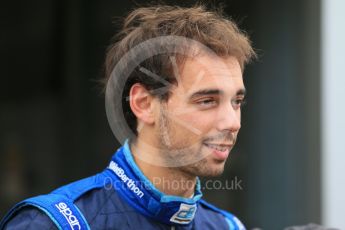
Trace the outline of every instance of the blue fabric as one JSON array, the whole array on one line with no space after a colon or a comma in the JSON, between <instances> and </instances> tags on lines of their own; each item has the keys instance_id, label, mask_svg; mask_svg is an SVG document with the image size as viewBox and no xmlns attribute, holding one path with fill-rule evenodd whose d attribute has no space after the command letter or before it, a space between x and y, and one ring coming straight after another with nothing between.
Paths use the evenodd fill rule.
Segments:
<instances>
[{"instance_id":1,"label":"blue fabric","mask_svg":"<svg viewBox=\"0 0 345 230\"><path fill-rule=\"evenodd\" d=\"M1 227L0 229L13 230L20 230L22 229L29 230L33 229L38 230L58 230L57 226L56 225L45 212L33 206L24 206L10 218L10 220L5 223L4 228Z\"/></svg>"},{"instance_id":2,"label":"blue fabric","mask_svg":"<svg viewBox=\"0 0 345 230\"><path fill-rule=\"evenodd\" d=\"M245 228L241 221L235 216L232 214L224 210L222 210L209 203L204 200L201 200L202 203L209 208L213 210L222 214L226 219L230 229L237 230L245 230Z\"/></svg>"},{"instance_id":3,"label":"blue fabric","mask_svg":"<svg viewBox=\"0 0 345 230\"><path fill-rule=\"evenodd\" d=\"M53 207L62 196L73 214L78 213L77 220L81 223L89 224L90 229L169 229L174 225L176 230L205 229L220 229L243 230L243 226L237 218L231 214L215 207L202 200L199 181L193 198L188 199L175 196L168 196L157 190L149 180L142 173L135 163L127 141L114 155L108 167L102 173L64 186L43 197L40 204L29 203L32 199L19 203L1 223L0 229L33 229L37 230L44 229L57 229L58 222L63 221L64 216L53 210L40 207L45 206ZM71 229L68 221L59 229Z\"/></svg>"},{"instance_id":4,"label":"blue fabric","mask_svg":"<svg viewBox=\"0 0 345 230\"><path fill-rule=\"evenodd\" d=\"M20 203L13 208L10 212L11 213L6 217L2 223L6 223L6 219L10 217L12 213L16 212L19 209L26 206L33 206L39 209L49 216L50 218L55 224L59 229L69 229L86 230L90 229L88 224L79 210L70 200L62 195L58 194L51 194L47 195L42 195L25 200ZM1 223L0 230L2 227Z\"/></svg>"}]
</instances>

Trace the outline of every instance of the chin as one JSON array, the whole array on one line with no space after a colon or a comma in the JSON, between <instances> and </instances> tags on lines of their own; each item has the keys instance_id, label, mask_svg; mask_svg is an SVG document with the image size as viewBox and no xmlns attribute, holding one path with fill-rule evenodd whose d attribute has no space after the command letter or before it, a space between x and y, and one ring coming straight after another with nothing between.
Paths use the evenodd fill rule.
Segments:
<instances>
[{"instance_id":1,"label":"chin","mask_svg":"<svg viewBox=\"0 0 345 230\"><path fill-rule=\"evenodd\" d=\"M224 171L224 167L216 167L211 169L209 169L208 171L201 173L202 174L198 176L205 177L216 177L222 175L222 174Z\"/></svg>"},{"instance_id":2,"label":"chin","mask_svg":"<svg viewBox=\"0 0 345 230\"><path fill-rule=\"evenodd\" d=\"M221 175L224 171L224 169L225 161L221 162L217 162L217 161L210 162L204 159L192 165L187 166L183 167L183 170L191 175L201 177L216 177Z\"/></svg>"},{"instance_id":3,"label":"chin","mask_svg":"<svg viewBox=\"0 0 345 230\"><path fill-rule=\"evenodd\" d=\"M201 167L200 173L201 175L199 176L213 177L221 176L224 171L225 164L226 160L220 160L212 159L208 159L205 163L204 167Z\"/></svg>"}]
</instances>

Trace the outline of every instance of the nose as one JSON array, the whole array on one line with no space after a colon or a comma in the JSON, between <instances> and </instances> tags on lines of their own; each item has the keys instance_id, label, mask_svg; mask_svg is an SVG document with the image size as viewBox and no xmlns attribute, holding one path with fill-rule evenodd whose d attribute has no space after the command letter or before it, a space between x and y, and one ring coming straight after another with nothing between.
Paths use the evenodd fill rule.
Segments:
<instances>
[{"instance_id":1,"label":"nose","mask_svg":"<svg viewBox=\"0 0 345 230\"><path fill-rule=\"evenodd\" d=\"M219 110L217 122L217 127L218 131L221 131L228 130L232 132L237 132L240 130L241 126L241 112L240 108L234 109L230 102L228 105L223 106L223 108Z\"/></svg>"}]
</instances>

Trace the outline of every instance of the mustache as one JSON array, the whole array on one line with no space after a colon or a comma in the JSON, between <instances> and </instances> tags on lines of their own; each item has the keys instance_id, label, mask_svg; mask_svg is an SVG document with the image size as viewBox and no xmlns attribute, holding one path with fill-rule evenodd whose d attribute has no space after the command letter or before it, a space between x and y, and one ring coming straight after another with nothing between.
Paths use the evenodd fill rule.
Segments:
<instances>
[{"instance_id":1,"label":"mustache","mask_svg":"<svg viewBox=\"0 0 345 230\"><path fill-rule=\"evenodd\" d=\"M236 135L234 133L230 132L227 131L213 136L207 137L205 138L203 142L211 142L215 141L220 142L225 142L229 143L230 142L231 144L235 144L237 139Z\"/></svg>"}]
</instances>

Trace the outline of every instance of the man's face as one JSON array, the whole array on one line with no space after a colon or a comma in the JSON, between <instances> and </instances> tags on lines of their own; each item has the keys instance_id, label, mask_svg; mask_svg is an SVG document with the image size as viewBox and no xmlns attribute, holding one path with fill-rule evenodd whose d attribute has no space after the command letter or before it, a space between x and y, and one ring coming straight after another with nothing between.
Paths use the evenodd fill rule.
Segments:
<instances>
[{"instance_id":1,"label":"man's face","mask_svg":"<svg viewBox=\"0 0 345 230\"><path fill-rule=\"evenodd\" d=\"M235 143L241 124L241 104L243 103L245 92L240 65L235 57L217 58L207 55L201 55L194 58L187 59L182 68L179 69L179 74L175 76L178 82L177 86L172 88L171 95L167 101L161 103L160 111L157 118L156 135L161 153L167 161L173 161L184 172L194 176L215 176L221 174L224 169L224 165L232 148Z\"/></svg>"}]
</instances>

